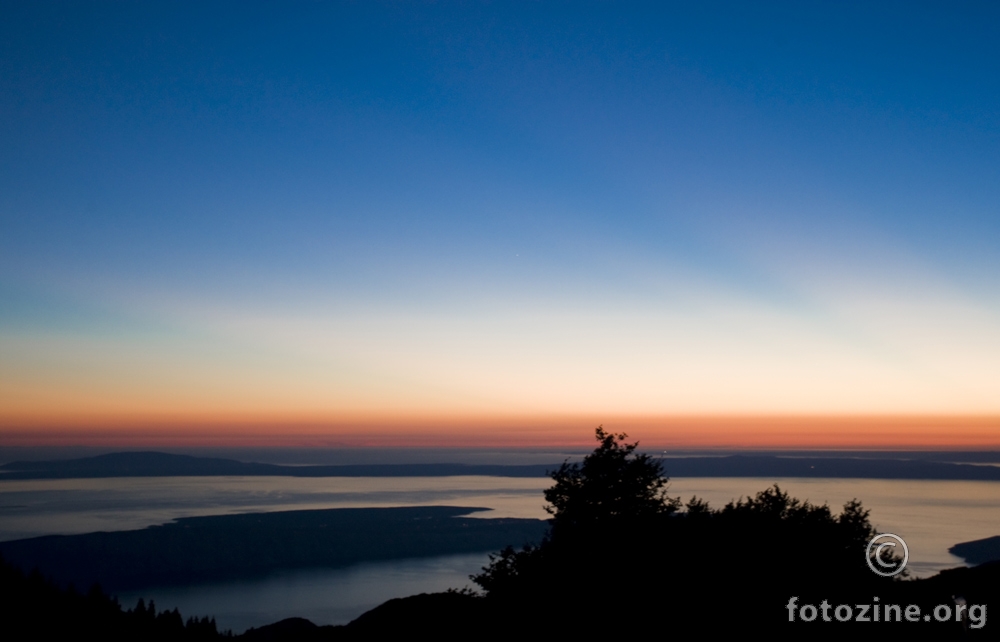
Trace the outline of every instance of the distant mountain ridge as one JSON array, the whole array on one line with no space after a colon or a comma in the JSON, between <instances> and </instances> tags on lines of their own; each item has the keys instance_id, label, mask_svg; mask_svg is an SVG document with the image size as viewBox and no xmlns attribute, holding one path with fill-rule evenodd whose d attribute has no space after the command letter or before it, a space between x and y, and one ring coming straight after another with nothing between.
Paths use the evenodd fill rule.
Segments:
<instances>
[{"instance_id":1,"label":"distant mountain ridge","mask_svg":"<svg viewBox=\"0 0 1000 642\"><path fill-rule=\"evenodd\" d=\"M328 477L398 477L431 476L486 475L513 477L542 477L559 465L472 465L452 463L428 464L379 464L294 466L251 462L149 451L139 452L121 452L77 459L38 461L15 461L0 466L0 479L32 479L181 476L227 476L231 475L254 476Z\"/></svg>"},{"instance_id":2,"label":"distant mountain ridge","mask_svg":"<svg viewBox=\"0 0 1000 642\"><path fill-rule=\"evenodd\" d=\"M133 477L214 476L358 477L396 477L477 475L509 477L547 477L560 463L545 464L508 465L445 463L326 465L293 466L147 451L143 452L122 452L75 459L39 461L15 461L0 466L0 479L47 479ZM776 477L963 480L1000 481L1000 467L918 459L829 457L784 457L772 455L739 455L718 456L667 457L660 460L669 477Z\"/></svg>"}]
</instances>

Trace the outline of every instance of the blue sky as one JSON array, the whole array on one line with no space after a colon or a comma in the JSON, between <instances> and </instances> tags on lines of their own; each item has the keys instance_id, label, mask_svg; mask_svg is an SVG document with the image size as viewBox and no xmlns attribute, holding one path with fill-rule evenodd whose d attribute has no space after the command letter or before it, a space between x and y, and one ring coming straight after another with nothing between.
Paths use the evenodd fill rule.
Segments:
<instances>
[{"instance_id":1,"label":"blue sky","mask_svg":"<svg viewBox=\"0 0 1000 642\"><path fill-rule=\"evenodd\" d=\"M441 3L3 3L0 37L0 370L8 424L43 417L143 415L180 407L198 413L374 414L388 405L402 413L543 413L888 412L997 413L1000 352L1000 175L1000 9L989 3L684 3Z\"/></svg>"}]
</instances>

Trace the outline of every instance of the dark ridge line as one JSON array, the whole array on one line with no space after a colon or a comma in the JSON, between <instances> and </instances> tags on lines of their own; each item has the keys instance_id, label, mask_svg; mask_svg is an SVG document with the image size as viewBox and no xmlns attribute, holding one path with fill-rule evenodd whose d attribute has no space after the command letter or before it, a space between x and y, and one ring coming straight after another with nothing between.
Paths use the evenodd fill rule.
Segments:
<instances>
[{"instance_id":1,"label":"dark ridge line","mask_svg":"<svg viewBox=\"0 0 1000 642\"><path fill-rule=\"evenodd\" d=\"M0 466L0 480L139 477L208 476L274 476L314 478L323 477L408 477L467 476L471 475L522 478L547 477L559 464L498 465L447 463L419 464L367 464L290 466L153 452L122 452L78 459L43 461L15 461ZM992 481L1000 481L1000 467L918 459L815 457L738 454L723 456L693 457L664 457L659 460L669 477L744 477L779 478L785 477Z\"/></svg>"}]
</instances>

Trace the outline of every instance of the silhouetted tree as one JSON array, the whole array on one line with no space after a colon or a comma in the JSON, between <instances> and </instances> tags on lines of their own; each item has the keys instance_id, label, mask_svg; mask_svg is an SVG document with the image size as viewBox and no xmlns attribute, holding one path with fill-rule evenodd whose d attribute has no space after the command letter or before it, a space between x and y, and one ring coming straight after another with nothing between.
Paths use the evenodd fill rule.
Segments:
<instances>
[{"instance_id":1,"label":"silhouetted tree","mask_svg":"<svg viewBox=\"0 0 1000 642\"><path fill-rule=\"evenodd\" d=\"M667 495L667 479L659 462L648 455L636 452L637 443L627 443L627 435L608 432L599 426L594 433L599 445L579 463L565 462L551 474L555 484L544 492L551 516L549 533L538 546L526 546L519 550L509 547L491 557L490 564L472 578L492 600L506 603L523 617L541 619L547 611L571 612L591 599L595 591L626 589L610 601L615 602L646 582L646 557L649 551L662 550L669 543L659 541L665 527L681 506L680 501Z\"/></svg>"},{"instance_id":2,"label":"silhouetted tree","mask_svg":"<svg viewBox=\"0 0 1000 642\"><path fill-rule=\"evenodd\" d=\"M651 631L649 622L622 620L611 614L630 612L661 613L665 607L688 618L683 625L693 633L710 621L716 632L739 633L752 620L758 628L780 630L787 615L784 606L791 595L820 599L851 598L860 593L874 596L894 583L870 573L864 560L865 545L874 533L868 513L857 500L849 501L838 516L826 505L816 505L793 498L776 485L715 510L695 496L685 505L667 494L668 480L660 462L636 451L638 444L597 427L598 446L579 463L565 463L551 475L555 483L545 493L551 518L549 533L540 545L500 551L474 580L485 591L486 599L526 627L550 627L550 632L615 635Z\"/></svg>"},{"instance_id":3,"label":"silhouetted tree","mask_svg":"<svg viewBox=\"0 0 1000 642\"><path fill-rule=\"evenodd\" d=\"M600 425L595 432L599 446L579 463L564 462L551 476L556 483L543 493L550 505L545 508L552 517L552 538L568 536L580 531L589 532L624 526L631 526L677 512L681 501L667 495L668 480L663 471L660 463L647 454L636 454L637 443L626 443L627 434L608 433Z\"/></svg>"},{"instance_id":4,"label":"silhouetted tree","mask_svg":"<svg viewBox=\"0 0 1000 642\"><path fill-rule=\"evenodd\" d=\"M36 571L26 575L0 558L0 620L5 641L35 640L96 639L104 642L146 640L152 642L182 640L215 640L232 637L230 633L220 634L216 629L214 620L189 620L186 627L177 609L157 613L154 602L145 603L141 598L133 609L123 610L117 600L106 595L95 585L85 595L70 589L61 589Z\"/></svg>"}]
</instances>

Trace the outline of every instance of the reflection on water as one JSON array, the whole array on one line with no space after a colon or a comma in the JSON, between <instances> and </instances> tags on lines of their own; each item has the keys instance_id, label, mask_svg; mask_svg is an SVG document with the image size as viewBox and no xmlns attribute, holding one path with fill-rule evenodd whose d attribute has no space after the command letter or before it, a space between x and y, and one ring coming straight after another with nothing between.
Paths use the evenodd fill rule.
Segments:
<instances>
[{"instance_id":1,"label":"reflection on water","mask_svg":"<svg viewBox=\"0 0 1000 642\"><path fill-rule=\"evenodd\" d=\"M422 559L412 559L358 565L347 569L302 571L249 582L232 582L184 588L171 587L118 594L123 606L132 607L140 597L154 600L158 610L178 608L184 617L212 614L221 630L230 629L235 633L279 621L289 617L304 617L317 624L344 624L389 599L456 588L473 587L468 575L478 572L489 561L486 554L475 554Z\"/></svg>"},{"instance_id":2,"label":"reflection on water","mask_svg":"<svg viewBox=\"0 0 1000 642\"><path fill-rule=\"evenodd\" d=\"M50 534L71 534L100 531L137 529L170 521L179 517L303 509L431 505L447 505L493 508L488 517L511 517L546 518L542 490L552 484L548 478L512 478L481 476L432 477L345 477L313 478L232 476L228 477L162 477L16 481L0 480L0 541Z\"/></svg>"},{"instance_id":3,"label":"reflection on water","mask_svg":"<svg viewBox=\"0 0 1000 642\"><path fill-rule=\"evenodd\" d=\"M553 483L549 478L463 477L191 477L18 481L0 481L0 540L39 535L139 528L185 516L318 508L441 505L485 507L495 509L478 516L546 518L542 491ZM776 482L794 496L817 504L828 503L836 513L847 500L857 497L870 509L872 522L879 530L903 536L910 548L910 571L919 578L963 563L947 549L958 542L1000 535L1000 482L843 479L681 478L670 481L670 493L686 500L697 494L717 508L738 497L752 495ZM344 622L388 598L467 585L468 575L483 566L484 555L367 564L349 569L301 572L252 582L150 592L161 608L178 606L185 615L210 613L235 630L300 615L322 623Z\"/></svg>"}]
</instances>

